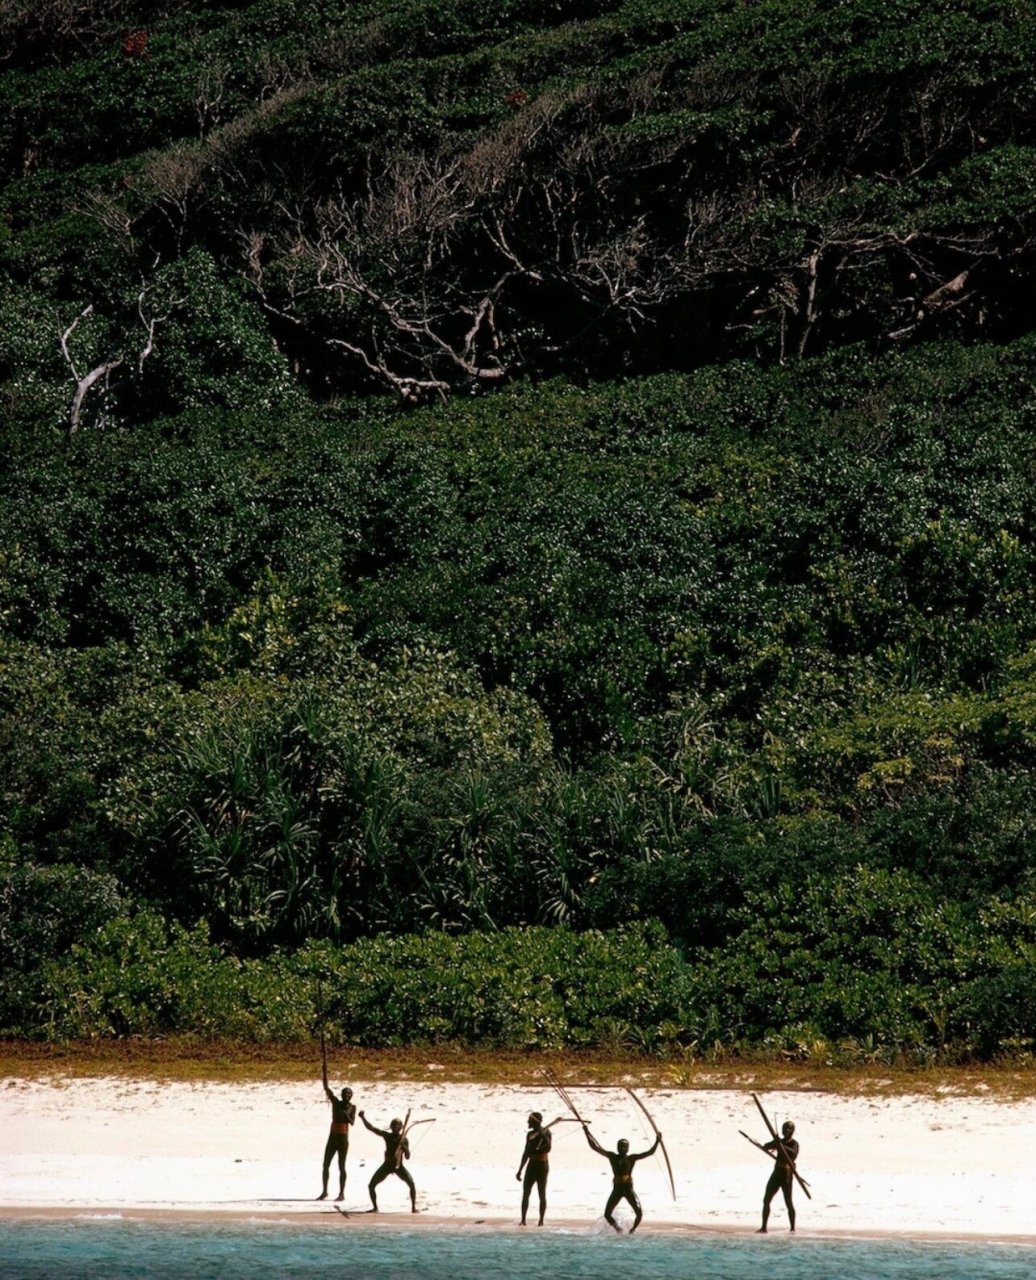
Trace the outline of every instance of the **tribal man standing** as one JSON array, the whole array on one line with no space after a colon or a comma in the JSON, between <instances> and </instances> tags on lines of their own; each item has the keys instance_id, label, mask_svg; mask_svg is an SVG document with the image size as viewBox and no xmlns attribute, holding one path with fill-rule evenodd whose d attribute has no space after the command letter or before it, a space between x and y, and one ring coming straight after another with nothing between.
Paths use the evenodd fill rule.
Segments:
<instances>
[{"instance_id":1,"label":"tribal man standing","mask_svg":"<svg viewBox=\"0 0 1036 1280\"><path fill-rule=\"evenodd\" d=\"M343 1201L346 1179L346 1159L348 1151L350 1128L355 1122L356 1108L351 1102L352 1090L346 1087L341 1090L341 1097L337 1098L328 1084L326 1053L323 1060L323 1085L325 1094L332 1107L332 1122L324 1152L322 1170L322 1192L317 1198L322 1200L327 1198L330 1165L333 1158L337 1155L339 1179L339 1192L335 1200Z\"/></svg>"},{"instance_id":2,"label":"tribal man standing","mask_svg":"<svg viewBox=\"0 0 1036 1280\"><path fill-rule=\"evenodd\" d=\"M621 1229L613 1218L613 1211L621 1200L626 1200L633 1209L636 1218L628 1234L634 1234L642 1219L642 1208L633 1188L632 1172L636 1162L654 1154L661 1140L661 1133L657 1130L654 1144L645 1152L629 1154L629 1142L625 1139L618 1140L616 1152L608 1152L592 1137L588 1125L584 1122L583 1129L591 1148L610 1161L613 1175L613 1188L606 1205L604 1213L605 1219L617 1232L621 1233Z\"/></svg>"},{"instance_id":3,"label":"tribal man standing","mask_svg":"<svg viewBox=\"0 0 1036 1280\"><path fill-rule=\"evenodd\" d=\"M548 1128L543 1128L541 1112L531 1112L528 1118L528 1132L522 1157L516 1177L520 1182L525 1169L521 1210L521 1225L525 1226L529 1203L533 1186L537 1187L539 1207L539 1225L543 1226L546 1206L546 1188L549 1169L549 1155L552 1143L552 1136Z\"/></svg>"},{"instance_id":4,"label":"tribal man standing","mask_svg":"<svg viewBox=\"0 0 1036 1280\"><path fill-rule=\"evenodd\" d=\"M782 1137L763 1144L763 1149L775 1155L776 1162L766 1186L762 1214L762 1224L757 1233L767 1233L771 1203L777 1191L781 1190L788 1213L791 1233L795 1231L796 1216L792 1196L795 1167L799 1152L799 1142L793 1138L795 1127L792 1121L786 1121L782 1126Z\"/></svg>"}]
</instances>

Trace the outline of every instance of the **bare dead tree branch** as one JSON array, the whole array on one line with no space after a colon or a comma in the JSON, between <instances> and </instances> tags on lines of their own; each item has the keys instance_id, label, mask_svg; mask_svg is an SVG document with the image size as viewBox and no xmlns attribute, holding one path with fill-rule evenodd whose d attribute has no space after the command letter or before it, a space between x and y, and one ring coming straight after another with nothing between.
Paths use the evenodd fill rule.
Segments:
<instances>
[{"instance_id":1,"label":"bare dead tree branch","mask_svg":"<svg viewBox=\"0 0 1036 1280\"><path fill-rule=\"evenodd\" d=\"M60 344L63 355L68 364L75 388L68 416L68 428L70 436L76 434L80 427L84 402L91 389L100 382L106 383L111 374L123 364L123 358L119 355L103 361L84 373L80 373L70 351L69 342L82 321L86 320L93 312L93 305L89 304L60 336Z\"/></svg>"},{"instance_id":2,"label":"bare dead tree branch","mask_svg":"<svg viewBox=\"0 0 1036 1280\"><path fill-rule=\"evenodd\" d=\"M106 396L116 389L110 379L114 373L128 364L127 352L121 347L109 352L105 357L82 372L71 350L71 342L78 327L94 313L94 306L90 303L60 335L59 344L75 388L68 412L68 434L75 435L81 428L87 399L95 389L100 388ZM160 326L168 321L177 307L185 301L184 296L171 301L161 314L149 314L145 306L150 286L144 282L136 300L136 315L143 332L135 364L138 375L142 372L146 361L154 352L156 332Z\"/></svg>"}]
</instances>

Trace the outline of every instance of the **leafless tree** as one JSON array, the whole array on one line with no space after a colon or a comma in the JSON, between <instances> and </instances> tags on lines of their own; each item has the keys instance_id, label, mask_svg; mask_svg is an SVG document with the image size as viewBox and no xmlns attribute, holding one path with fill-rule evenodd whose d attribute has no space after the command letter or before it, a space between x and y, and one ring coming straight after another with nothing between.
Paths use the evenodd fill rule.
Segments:
<instances>
[{"instance_id":1,"label":"leafless tree","mask_svg":"<svg viewBox=\"0 0 1036 1280\"><path fill-rule=\"evenodd\" d=\"M662 249L651 233L645 213L608 216L614 143L580 137L569 146L549 137L564 111L593 111L594 104L582 89L566 98L554 92L523 106L494 133L460 154L397 156L359 192L291 209L282 205L280 236L244 228L247 271L268 310L362 364L374 377L407 399L446 394L458 380L488 385L507 377L523 362L521 320L512 304L519 289L526 305L531 292L549 283L586 317L571 334L554 334L547 344L556 351L604 320L638 323L681 286L682 255ZM269 261L278 262L277 285L271 288L264 269ZM544 164L537 149L546 143L549 160Z\"/></svg>"},{"instance_id":2,"label":"leafless tree","mask_svg":"<svg viewBox=\"0 0 1036 1280\"><path fill-rule=\"evenodd\" d=\"M225 107L224 100L230 75L229 65L210 63L202 67L198 76L195 93L195 111L198 124L199 139L203 139L222 122Z\"/></svg>"},{"instance_id":3,"label":"leafless tree","mask_svg":"<svg viewBox=\"0 0 1036 1280\"><path fill-rule=\"evenodd\" d=\"M134 370L138 375L143 372L145 363L154 351L156 334L161 325L168 321L176 308L184 302L183 297L170 301L159 312L150 305L149 287L145 282L135 300L135 319L139 327L122 341L109 344L108 349L100 359L88 360L84 365L72 352L72 341L80 325L94 314L93 303L85 307L60 336L60 348L75 387L68 411L67 426L69 435L77 434L82 425L88 396L100 394L103 409L112 393L126 381L125 377L113 382L113 376L120 370Z\"/></svg>"}]
</instances>

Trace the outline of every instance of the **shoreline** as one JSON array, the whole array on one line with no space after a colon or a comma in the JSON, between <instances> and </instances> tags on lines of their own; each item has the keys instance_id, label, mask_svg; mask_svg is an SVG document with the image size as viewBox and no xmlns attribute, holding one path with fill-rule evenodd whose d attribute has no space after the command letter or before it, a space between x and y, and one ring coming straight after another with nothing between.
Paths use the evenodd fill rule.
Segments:
<instances>
[{"instance_id":1,"label":"shoreline","mask_svg":"<svg viewBox=\"0 0 1036 1280\"><path fill-rule=\"evenodd\" d=\"M396 1115L438 1121L414 1130L410 1167L418 1188L418 1215L407 1212L404 1185L390 1177L379 1191L380 1214L367 1213L367 1181L382 1159L382 1141L359 1126L351 1136L343 1218L332 1203L315 1200L330 1112L319 1080L266 1083L169 1082L146 1077L53 1075L45 1078L8 1077L0 1091L0 1222L31 1218L274 1223L318 1229L538 1231L534 1195L529 1228L518 1225L521 1188L515 1178L530 1109L552 1120L563 1108L546 1083L465 1084L348 1078L358 1105L379 1128ZM983 1095L856 1095L774 1090L761 1095L770 1117L793 1118L812 1200L797 1192L798 1239L877 1239L1036 1245L1030 1210L1036 1131L1036 1099L1005 1101ZM676 1178L676 1204L658 1156L640 1162L634 1179L645 1212L641 1231L706 1236L755 1235L769 1163L740 1136L740 1130L766 1138L748 1089L647 1088L637 1085L666 1139ZM611 1181L607 1163L589 1149L577 1124L561 1124L554 1132L545 1232L597 1230ZM606 1148L627 1136L634 1151L646 1150L654 1136L622 1087L568 1085ZM786 1211L779 1195L774 1202L769 1238L788 1238ZM330 1194L337 1191L337 1171L331 1168ZM332 1069L333 1088L348 1082Z\"/></svg>"},{"instance_id":2,"label":"shoreline","mask_svg":"<svg viewBox=\"0 0 1036 1280\"><path fill-rule=\"evenodd\" d=\"M480 1231L518 1235L597 1234L604 1219L589 1223L584 1219L551 1219L542 1227L521 1227L515 1216L466 1219L421 1211L414 1215L403 1212L371 1214L365 1211L350 1211L346 1218L330 1209L308 1214L275 1208L268 1203L249 1207L197 1206L193 1207L121 1206L60 1207L49 1205L12 1207L0 1205L0 1223L22 1221L60 1221L212 1225L248 1224L320 1231L332 1230L417 1231L466 1234ZM1036 1249L1036 1233L950 1233L926 1231L829 1228L815 1227L790 1233L782 1226L768 1232L772 1239L832 1242L853 1241L977 1246L998 1245ZM637 1236L661 1235L694 1238L745 1238L757 1236L755 1228L730 1225L713 1226L661 1219L648 1222L646 1216Z\"/></svg>"}]
</instances>

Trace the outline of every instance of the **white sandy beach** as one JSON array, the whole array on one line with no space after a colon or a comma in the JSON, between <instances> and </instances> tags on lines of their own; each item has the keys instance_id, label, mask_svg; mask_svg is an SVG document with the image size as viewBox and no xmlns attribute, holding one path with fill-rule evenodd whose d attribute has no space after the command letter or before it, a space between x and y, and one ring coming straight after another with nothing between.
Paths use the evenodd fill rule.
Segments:
<instances>
[{"instance_id":1,"label":"white sandy beach","mask_svg":"<svg viewBox=\"0 0 1036 1280\"><path fill-rule=\"evenodd\" d=\"M54 1078L6 1080L0 1094L0 1214L234 1214L344 1223L330 1202L315 1202L330 1111L319 1084L172 1083L116 1078ZM844 1097L813 1091L765 1094L769 1114L796 1121L801 1170L812 1188L812 1201L796 1191L800 1234L879 1234L1017 1239L1036 1243L1033 1196L1036 1167L1036 1099L1007 1103L981 1096ZM411 1169L418 1187L419 1216L409 1214L404 1184L392 1177L380 1187L378 1225L517 1223L520 1189L515 1177L531 1108L552 1119L563 1109L548 1087L367 1082L332 1076L333 1086L349 1083L371 1122L385 1128L393 1117L435 1118L413 1130ZM639 1164L635 1182L646 1213L642 1230L754 1231L770 1162L737 1132L768 1137L748 1091L675 1089L646 1090L642 1095L665 1136L675 1176L675 1203L660 1155ZM555 1126L547 1226L598 1221L611 1183L607 1163L588 1149L578 1124ZM635 1151L651 1145L648 1127L623 1090L571 1090L605 1147L626 1135ZM352 1223L370 1224L366 1183L382 1157L382 1142L358 1124L351 1142L345 1203ZM784 1234L788 1223L778 1195L770 1232Z\"/></svg>"}]
</instances>

